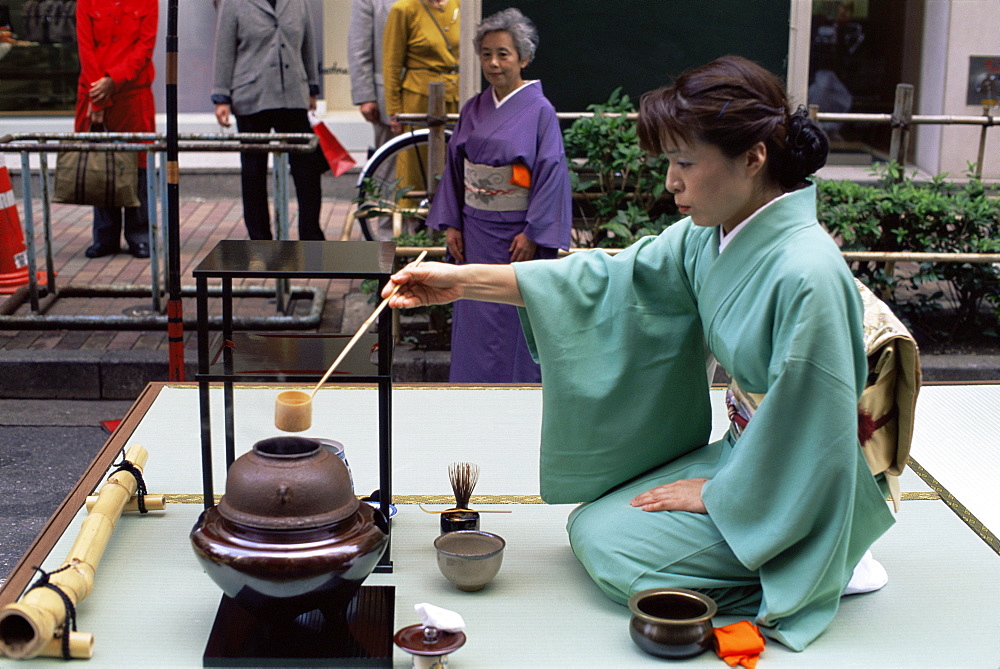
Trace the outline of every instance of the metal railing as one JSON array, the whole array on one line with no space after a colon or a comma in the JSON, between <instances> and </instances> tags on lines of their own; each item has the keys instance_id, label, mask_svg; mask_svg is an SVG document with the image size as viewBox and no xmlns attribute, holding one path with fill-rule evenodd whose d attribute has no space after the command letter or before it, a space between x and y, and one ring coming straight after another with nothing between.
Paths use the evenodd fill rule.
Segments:
<instances>
[{"instance_id":1,"label":"metal railing","mask_svg":"<svg viewBox=\"0 0 1000 669\"><path fill-rule=\"evenodd\" d=\"M29 284L5 301L0 311L0 329L146 329L166 324L163 301L169 258L163 251L169 244L166 155L165 136L154 133L102 133L21 133L0 137L0 153L20 153L25 241ZM51 193L48 154L68 151L104 151L145 152L147 159L147 199L150 247L150 286L100 285L58 287L52 252ZM274 154L273 184L276 234L278 240L289 239L288 178L289 154L315 151L318 139L311 133L194 133L179 135L178 152L266 152ZM281 316L237 319L241 329L258 329L263 327L302 328L318 325L326 292L310 286L291 289L285 279L279 279L273 292L258 286L242 286L237 294L254 297L275 297ZM152 314L86 316L82 315L52 315L44 313L58 297L120 297L149 294ZM41 205L42 237L45 247L45 288L39 287L31 154L37 154ZM285 313L291 298L311 296L313 304L306 317L293 317ZM32 314L19 316L14 313L27 300ZM212 327L220 327L220 319L211 319ZM193 296L193 289L181 292ZM192 319L186 326L195 325Z\"/></svg>"},{"instance_id":2,"label":"metal railing","mask_svg":"<svg viewBox=\"0 0 1000 669\"><path fill-rule=\"evenodd\" d=\"M817 122L863 123L892 126L889 159L904 166L913 125L974 125L982 127L977 148L976 176L981 178L988 128L1000 124L992 111L993 104L983 104L983 115L916 115L912 114L914 91L913 85L899 83L896 87L893 112L889 114L883 113L844 113L822 112L817 105L809 105L810 116ZM403 123L431 125L445 121L453 123L459 119L459 114L398 114L398 120ZM561 120L574 120L593 117L595 112L560 112L555 115ZM635 121L639 114L614 112L603 114L607 116L624 116Z\"/></svg>"}]
</instances>

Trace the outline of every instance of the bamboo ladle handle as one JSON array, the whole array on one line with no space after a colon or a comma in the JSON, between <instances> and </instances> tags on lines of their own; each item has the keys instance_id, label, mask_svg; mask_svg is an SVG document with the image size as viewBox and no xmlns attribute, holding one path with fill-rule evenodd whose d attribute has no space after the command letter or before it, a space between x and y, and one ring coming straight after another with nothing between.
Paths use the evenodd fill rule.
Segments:
<instances>
[{"instance_id":1,"label":"bamboo ladle handle","mask_svg":"<svg viewBox=\"0 0 1000 669\"><path fill-rule=\"evenodd\" d=\"M360 338L384 309L387 305L390 299L394 296L401 286L397 283L393 288L388 296L382 300L382 301L374 311L364 322L345 347L331 365L316 385L310 394L310 401L323 384L342 361ZM426 257L428 252L425 250L419 254L417 258L409 265L414 266L418 264Z\"/></svg>"},{"instance_id":2,"label":"bamboo ladle handle","mask_svg":"<svg viewBox=\"0 0 1000 669\"><path fill-rule=\"evenodd\" d=\"M275 412L275 426L280 430L292 432L299 432L310 428L312 415L312 401L315 394L387 305L389 300L398 290L400 286L396 285L389 294L361 326L331 365L310 393L297 390L292 390L281 392L276 399ZM411 265L415 265L421 262L427 255L427 251L423 251Z\"/></svg>"}]
</instances>

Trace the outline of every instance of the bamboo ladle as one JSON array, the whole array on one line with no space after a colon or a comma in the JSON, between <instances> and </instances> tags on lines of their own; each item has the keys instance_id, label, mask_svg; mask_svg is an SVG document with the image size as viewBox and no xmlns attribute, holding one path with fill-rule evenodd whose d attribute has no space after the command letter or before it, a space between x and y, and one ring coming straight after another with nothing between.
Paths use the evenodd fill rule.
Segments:
<instances>
[{"instance_id":1,"label":"bamboo ladle","mask_svg":"<svg viewBox=\"0 0 1000 669\"><path fill-rule=\"evenodd\" d=\"M357 342L388 304L390 298L394 296L401 286L397 284L365 321L330 366L311 392L296 390L283 391L277 395L275 413L275 426L280 430L290 432L298 432L308 429L311 425L313 397ZM409 266L416 266L428 255L425 249Z\"/></svg>"}]
</instances>

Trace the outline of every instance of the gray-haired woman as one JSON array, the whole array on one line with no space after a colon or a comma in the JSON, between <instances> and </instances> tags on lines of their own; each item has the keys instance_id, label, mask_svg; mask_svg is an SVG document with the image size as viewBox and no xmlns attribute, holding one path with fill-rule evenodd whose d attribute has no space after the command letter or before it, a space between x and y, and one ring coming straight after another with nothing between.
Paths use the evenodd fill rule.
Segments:
<instances>
[{"instance_id":1,"label":"gray-haired woman","mask_svg":"<svg viewBox=\"0 0 1000 669\"><path fill-rule=\"evenodd\" d=\"M491 86L465 104L453 137L449 141L446 167L427 222L433 229L446 229L449 253L459 263L505 264L537 258L555 258L559 248L569 247L571 223L571 193L561 134L553 106L543 95L539 81L523 81L521 71L533 58L538 41L535 26L514 7L485 18L474 38L483 73ZM450 379L454 382L539 382L540 369L530 356L514 306L462 301L454 306Z\"/></svg>"},{"instance_id":2,"label":"gray-haired woman","mask_svg":"<svg viewBox=\"0 0 1000 669\"><path fill-rule=\"evenodd\" d=\"M516 8L509 8L489 16L480 23L474 37L474 43L477 53L479 53L485 36L491 33L506 32L511 39L514 48L521 59L529 63L533 60L539 41L538 33L535 25Z\"/></svg>"}]
</instances>

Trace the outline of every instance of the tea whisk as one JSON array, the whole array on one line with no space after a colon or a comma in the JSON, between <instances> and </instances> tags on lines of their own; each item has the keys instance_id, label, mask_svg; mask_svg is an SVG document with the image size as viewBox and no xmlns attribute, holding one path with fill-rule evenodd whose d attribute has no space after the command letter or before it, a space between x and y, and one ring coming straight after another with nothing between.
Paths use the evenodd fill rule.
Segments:
<instances>
[{"instance_id":1,"label":"tea whisk","mask_svg":"<svg viewBox=\"0 0 1000 669\"><path fill-rule=\"evenodd\" d=\"M440 511L426 509L423 505L419 505L422 510L428 513L447 513L457 511L461 511L481 513L510 513L510 510L488 509L472 510L469 506L473 490L478 482L480 467L474 463L464 462L454 462L449 464L448 471L450 481L457 505L451 509Z\"/></svg>"},{"instance_id":2,"label":"tea whisk","mask_svg":"<svg viewBox=\"0 0 1000 669\"><path fill-rule=\"evenodd\" d=\"M477 484L480 470L479 466L473 463L465 462L454 462L449 465L448 470L450 482L456 499L456 508L464 510L469 509L469 503L474 489Z\"/></svg>"}]
</instances>

